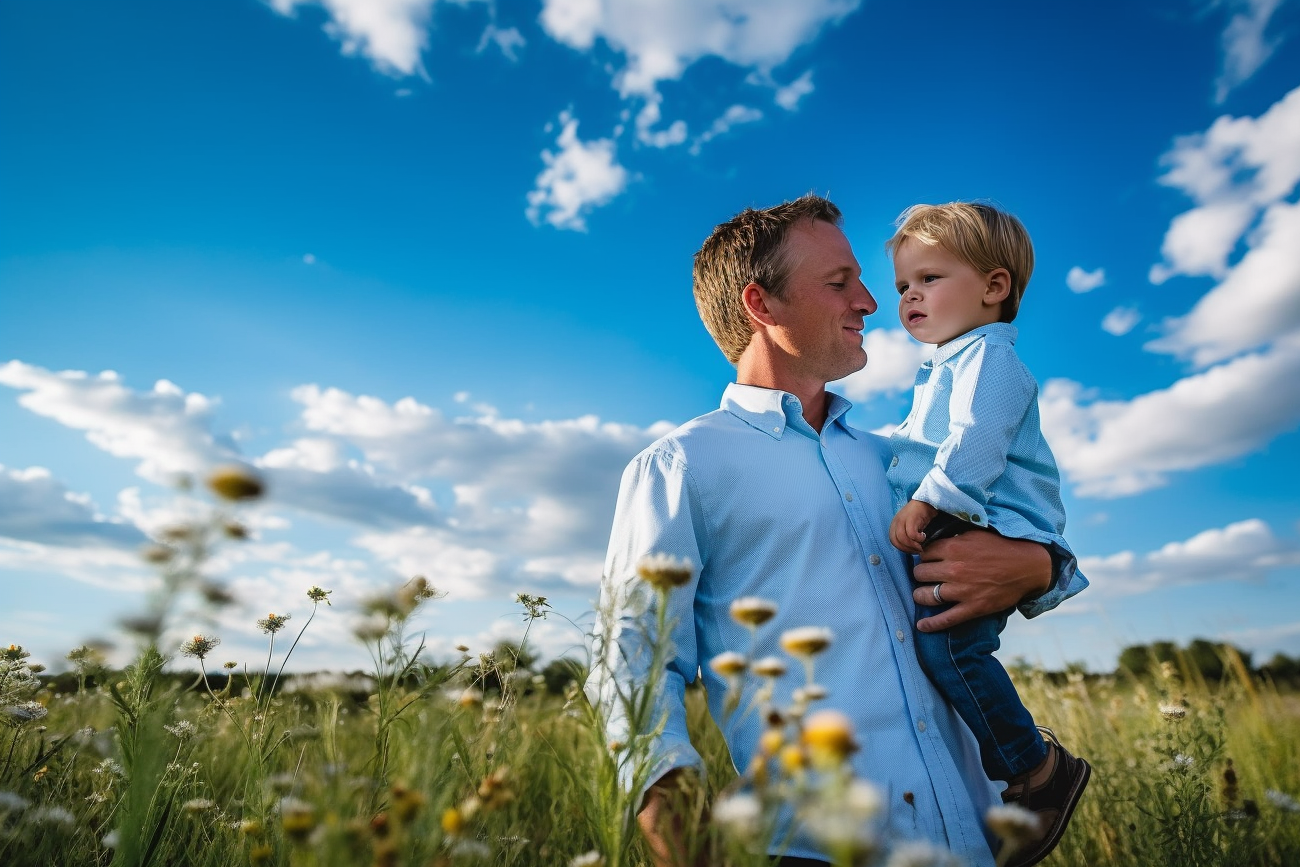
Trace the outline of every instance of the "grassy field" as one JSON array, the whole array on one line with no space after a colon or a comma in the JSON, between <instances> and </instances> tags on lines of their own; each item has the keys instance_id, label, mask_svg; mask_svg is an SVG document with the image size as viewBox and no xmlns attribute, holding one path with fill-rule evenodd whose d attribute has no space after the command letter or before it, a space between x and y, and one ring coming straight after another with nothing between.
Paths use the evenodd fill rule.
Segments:
<instances>
[{"instance_id":1,"label":"grassy field","mask_svg":"<svg viewBox=\"0 0 1300 867\"><path fill-rule=\"evenodd\" d=\"M617 764L644 775L647 739L608 745L598 713L579 690L584 666L555 664L535 673L525 645L444 665L427 665L421 644L405 634L410 616L439 595L422 577L363 603L368 615L357 632L374 662L367 675L293 677L282 674L297 640L331 595L318 587L307 590L297 633L275 614L249 625L268 637L266 662L255 671L217 670L216 637L197 635L175 647L158 646L175 596L203 587L201 564L219 538L241 539L243 530L219 510L210 521L176 529L145 555L162 571L162 590L135 625L142 649L127 670L106 671L90 647L70 652L71 673L50 679L19 645L0 646L0 865L85 865L562 865L585 867L645 864L632 798L618 782ZM1096 770L1071 826L1049 866L1288 867L1300 861L1300 698L1262 678L1229 649L1218 662L1223 675L1208 683L1188 653L1152 665L1144 676L1052 675L1022 668L1015 673L1027 706ZM793 809L816 828L838 863L918 867L953 863L944 852L877 838L873 821L880 803L869 781L852 780L844 760L855 741L870 750L871 732L848 732L833 714L804 712L816 698L810 687L805 705L770 709L759 762L738 778L698 691L689 694L693 735L710 765L708 790L685 790L681 833L710 865L765 865L763 839L775 809ZM650 706L643 690L623 697L638 729L654 729ZM713 662L760 687L764 666L738 657ZM815 636L785 642L791 667L820 649ZM549 613L544 598L517 596L528 623ZM665 595L679 576L669 567L666 581L647 581ZM707 807L713 821L694 820Z\"/></svg>"}]
</instances>

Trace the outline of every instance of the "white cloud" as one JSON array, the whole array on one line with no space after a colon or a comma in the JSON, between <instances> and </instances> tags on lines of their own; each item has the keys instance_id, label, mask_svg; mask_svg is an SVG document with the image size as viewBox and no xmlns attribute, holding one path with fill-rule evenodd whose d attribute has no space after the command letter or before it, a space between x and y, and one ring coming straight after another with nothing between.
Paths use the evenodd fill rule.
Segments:
<instances>
[{"instance_id":1,"label":"white cloud","mask_svg":"<svg viewBox=\"0 0 1300 867\"><path fill-rule=\"evenodd\" d=\"M1086 271L1077 265L1070 269L1066 277L1067 286L1073 293L1085 293L1093 290L1105 284L1106 279L1104 268L1099 268L1093 271Z\"/></svg>"},{"instance_id":2,"label":"white cloud","mask_svg":"<svg viewBox=\"0 0 1300 867\"><path fill-rule=\"evenodd\" d=\"M1271 342L1285 335L1300 331L1300 233L1300 204L1279 203L1268 207L1252 239L1251 248L1220 284L1199 299L1187 315L1167 320L1164 325L1165 335L1147 345L1149 349L1190 358L1197 366L1204 366Z\"/></svg>"},{"instance_id":3,"label":"white cloud","mask_svg":"<svg viewBox=\"0 0 1300 867\"><path fill-rule=\"evenodd\" d=\"M0 537L52 546L78 547L87 546L133 550L146 541L145 535L133 524L120 518L111 520L100 513L87 496L71 493L44 468L10 469L0 465Z\"/></svg>"},{"instance_id":4,"label":"white cloud","mask_svg":"<svg viewBox=\"0 0 1300 867\"><path fill-rule=\"evenodd\" d=\"M1271 572L1279 568L1300 565L1300 548L1290 541L1277 538L1262 520L1250 519L1202 532L1184 541L1171 542L1155 551L1142 554L1126 551L1104 557L1086 556L1079 559L1079 568L1093 584L1092 592L1109 597L1132 595L1164 588L1217 581L1261 581Z\"/></svg>"},{"instance_id":5,"label":"white cloud","mask_svg":"<svg viewBox=\"0 0 1300 867\"><path fill-rule=\"evenodd\" d=\"M635 123L637 138L641 143L658 148L663 148L681 144L687 138L687 127L685 122L679 119L675 121L666 129L654 130L661 120L661 108L662 96L654 94L647 99L641 111L637 115Z\"/></svg>"},{"instance_id":6,"label":"white cloud","mask_svg":"<svg viewBox=\"0 0 1300 867\"><path fill-rule=\"evenodd\" d=\"M559 42L586 52L600 40L625 60L615 69L614 84L622 96L650 96L661 81L678 79L689 66L705 56L715 56L740 67L769 71L787 60L797 48L813 40L825 26L839 21L859 7L861 0L805 0L796 4L783 0L660 0L654 3L631 0L544 0L540 21L546 32Z\"/></svg>"},{"instance_id":7,"label":"white cloud","mask_svg":"<svg viewBox=\"0 0 1300 867\"><path fill-rule=\"evenodd\" d=\"M1265 32L1272 16L1283 0L1235 0L1230 6L1238 11L1231 18L1222 36L1223 68L1215 83L1216 90L1215 101L1221 104L1234 88L1247 80L1269 59L1280 44L1280 39L1266 40Z\"/></svg>"},{"instance_id":8,"label":"white cloud","mask_svg":"<svg viewBox=\"0 0 1300 867\"><path fill-rule=\"evenodd\" d=\"M1174 385L1126 400L1092 400L1080 384L1065 380L1049 380L1040 397L1042 427L1063 472L1080 496L1121 497L1164 485L1169 473L1207 466L1244 455L1294 426L1300 418L1300 392L1294 385L1300 378L1300 335L1283 339L1267 351L1247 355L1176 381Z\"/></svg>"},{"instance_id":9,"label":"white cloud","mask_svg":"<svg viewBox=\"0 0 1300 867\"><path fill-rule=\"evenodd\" d=\"M912 390L919 366L930 358L934 347L916 342L905 330L877 328L866 332L864 340L868 361L863 369L834 384L849 400L862 401L878 394L895 394Z\"/></svg>"},{"instance_id":10,"label":"white cloud","mask_svg":"<svg viewBox=\"0 0 1300 867\"><path fill-rule=\"evenodd\" d=\"M0 384L27 392L18 398L21 406L70 428L85 431L88 441L114 456L139 459L138 473L154 482L166 483L179 473L197 473L217 463L237 459L232 443L218 439L210 432L213 401L199 393L187 393L167 380L159 380L150 393L135 392L121 384L118 374L108 371L92 377L81 371L54 372L13 360L0 366Z\"/></svg>"},{"instance_id":11,"label":"white cloud","mask_svg":"<svg viewBox=\"0 0 1300 867\"><path fill-rule=\"evenodd\" d=\"M1224 276L1228 258L1259 212L1289 195L1300 179L1300 88L1295 89L1258 118L1221 116L1205 133L1179 137L1161 161L1170 168L1159 180L1163 184L1180 189L1195 201L1197 207L1176 217L1166 235L1162 249L1165 261L1152 269L1152 280L1158 283L1180 274Z\"/></svg>"},{"instance_id":12,"label":"white cloud","mask_svg":"<svg viewBox=\"0 0 1300 867\"><path fill-rule=\"evenodd\" d=\"M557 140L559 152L543 151L541 156L546 168L537 176L535 189L528 194L527 216L535 225L543 219L557 228L586 231L585 215L594 207L607 203L625 189L629 173L616 161L615 144L611 138L584 142L577 137L578 121L565 111L560 116L561 131Z\"/></svg>"},{"instance_id":13,"label":"white cloud","mask_svg":"<svg viewBox=\"0 0 1300 867\"><path fill-rule=\"evenodd\" d=\"M323 6L329 17L324 29L333 38L341 42L344 55L361 54L370 60L379 71L392 75L411 75L424 72L419 58L427 43L427 30L436 0L268 0L273 9L283 15L293 15L297 7L310 4Z\"/></svg>"},{"instance_id":14,"label":"white cloud","mask_svg":"<svg viewBox=\"0 0 1300 867\"><path fill-rule=\"evenodd\" d=\"M712 124L709 129L700 135L693 144L691 148L691 154L699 154L702 145L740 125L755 122L763 118L763 113L759 109L737 104L731 106L719 117Z\"/></svg>"},{"instance_id":15,"label":"white cloud","mask_svg":"<svg viewBox=\"0 0 1300 867\"><path fill-rule=\"evenodd\" d=\"M774 96L774 101L782 108L788 111L795 111L802 99L814 91L814 86L812 80L812 70L807 70L799 77L787 85L778 87Z\"/></svg>"},{"instance_id":16,"label":"white cloud","mask_svg":"<svg viewBox=\"0 0 1300 867\"><path fill-rule=\"evenodd\" d=\"M490 24L483 30L477 50L480 54L490 45L495 45L507 59L513 62L518 62L517 49L524 47L526 43L525 39L517 28L498 28L494 24Z\"/></svg>"},{"instance_id":17,"label":"white cloud","mask_svg":"<svg viewBox=\"0 0 1300 867\"><path fill-rule=\"evenodd\" d=\"M1120 306L1110 311L1103 319L1101 326L1103 330L1112 335L1119 336L1127 334L1141 321L1142 316L1136 307L1124 307Z\"/></svg>"}]
</instances>

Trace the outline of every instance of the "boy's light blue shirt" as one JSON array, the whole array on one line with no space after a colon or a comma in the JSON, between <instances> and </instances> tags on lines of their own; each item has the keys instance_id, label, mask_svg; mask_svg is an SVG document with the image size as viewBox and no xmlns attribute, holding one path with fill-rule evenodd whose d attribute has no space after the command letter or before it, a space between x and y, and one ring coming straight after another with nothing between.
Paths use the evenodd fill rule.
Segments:
<instances>
[{"instance_id":1,"label":"boy's light blue shirt","mask_svg":"<svg viewBox=\"0 0 1300 867\"><path fill-rule=\"evenodd\" d=\"M894 455L888 474L896 510L914 498L979 526L991 527L1004 536L1036 541L1056 548L1061 555L1071 554L1062 536L1065 523L1057 464L1041 432L1036 380L1015 353L1016 327L1000 322L977 328L935 349L934 357L922 365L916 377L911 413L889 438ZM1089 584L1069 556L1056 581L1062 600L1079 592Z\"/></svg>"},{"instance_id":2,"label":"boy's light blue shirt","mask_svg":"<svg viewBox=\"0 0 1300 867\"><path fill-rule=\"evenodd\" d=\"M687 558L697 567L692 582L670 594L668 615L675 652L659 699L665 725L657 739L647 785L675 767L702 767L687 734L684 693L701 669L712 712L740 769L753 759L763 724L751 707L754 685L749 685L736 713L725 714L726 683L707 664L725 650L788 659L791 672L777 681L774 702L788 707L793 689L803 685L803 669L779 648L780 633L801 626L828 626L837 637L816 662L817 681L831 692L812 708L836 707L851 718L862 748L853 759L856 774L884 789L884 824L893 839L926 839L948 846L971 866L993 864L981 817L987 807L1001 801L981 768L977 743L920 669L915 652L912 586L904 556L889 544L887 529L894 510L885 472L890 458L888 441L845 424L849 402L834 394L820 435L804 420L799 399L785 392L735 384L728 386L719 410L693 420L650 446L629 464L622 479L605 570L600 606L610 617L597 627L595 670L586 690L609 717L608 738L628 743L627 721L618 697L646 679L650 657L647 641L657 597L636 576L637 560L653 552ZM731 601L753 595L777 602L780 612L752 635L728 614ZM807 838L797 835L785 854L817 858L819 852ZM1052 608L1061 597L1055 589L1031 603L1034 611Z\"/></svg>"}]
</instances>

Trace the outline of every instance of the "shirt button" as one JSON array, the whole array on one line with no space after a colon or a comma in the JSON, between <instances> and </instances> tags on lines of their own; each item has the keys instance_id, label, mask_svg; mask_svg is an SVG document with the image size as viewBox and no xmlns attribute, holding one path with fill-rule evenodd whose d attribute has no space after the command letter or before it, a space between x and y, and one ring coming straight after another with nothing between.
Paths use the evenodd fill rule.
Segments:
<instances>
[{"instance_id":1,"label":"shirt button","mask_svg":"<svg viewBox=\"0 0 1300 867\"><path fill-rule=\"evenodd\" d=\"M869 563L874 566L881 564L881 558L878 554L873 554L869 556Z\"/></svg>"},{"instance_id":2,"label":"shirt button","mask_svg":"<svg viewBox=\"0 0 1300 867\"><path fill-rule=\"evenodd\" d=\"M894 456L891 461L891 466L897 466L899 462L898 456Z\"/></svg>"},{"instance_id":3,"label":"shirt button","mask_svg":"<svg viewBox=\"0 0 1300 867\"><path fill-rule=\"evenodd\" d=\"M779 434L781 430L780 427L775 427L772 429L774 433Z\"/></svg>"},{"instance_id":4,"label":"shirt button","mask_svg":"<svg viewBox=\"0 0 1300 867\"><path fill-rule=\"evenodd\" d=\"M896 636L898 641L903 642L905 639L905 633L901 629L896 631Z\"/></svg>"},{"instance_id":5,"label":"shirt button","mask_svg":"<svg viewBox=\"0 0 1300 867\"><path fill-rule=\"evenodd\" d=\"M854 499L853 495L850 491L850 493L846 493L845 497L848 502L852 502Z\"/></svg>"},{"instance_id":6,"label":"shirt button","mask_svg":"<svg viewBox=\"0 0 1300 867\"><path fill-rule=\"evenodd\" d=\"M926 732L926 724L924 720L917 720L917 730L920 732Z\"/></svg>"}]
</instances>

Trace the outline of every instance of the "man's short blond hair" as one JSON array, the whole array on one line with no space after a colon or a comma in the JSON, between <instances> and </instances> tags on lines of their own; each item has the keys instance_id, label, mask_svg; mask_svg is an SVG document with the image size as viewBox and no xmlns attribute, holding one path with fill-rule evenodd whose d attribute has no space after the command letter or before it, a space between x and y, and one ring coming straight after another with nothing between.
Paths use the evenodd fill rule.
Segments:
<instances>
[{"instance_id":1,"label":"man's short blond hair","mask_svg":"<svg viewBox=\"0 0 1300 867\"><path fill-rule=\"evenodd\" d=\"M778 298L784 300L791 267L786 255L785 242L791 228L806 220L819 220L839 226L841 211L827 199L810 194L766 209L746 209L714 229L694 257L693 290L699 314L709 332L730 363L736 364L752 339L753 331L742 297L744 288L752 282Z\"/></svg>"},{"instance_id":2,"label":"man's short blond hair","mask_svg":"<svg viewBox=\"0 0 1300 867\"><path fill-rule=\"evenodd\" d=\"M941 205L915 205L905 210L896 221L897 230L885 246L892 256L905 239L910 238L927 245L938 245L984 275L1003 267L1010 275L1010 292L1002 304L1000 320L1008 323L1015 319L1022 298L1033 271L1035 259L1032 242L1022 223L1014 216L991 205L980 203L953 202Z\"/></svg>"}]
</instances>

